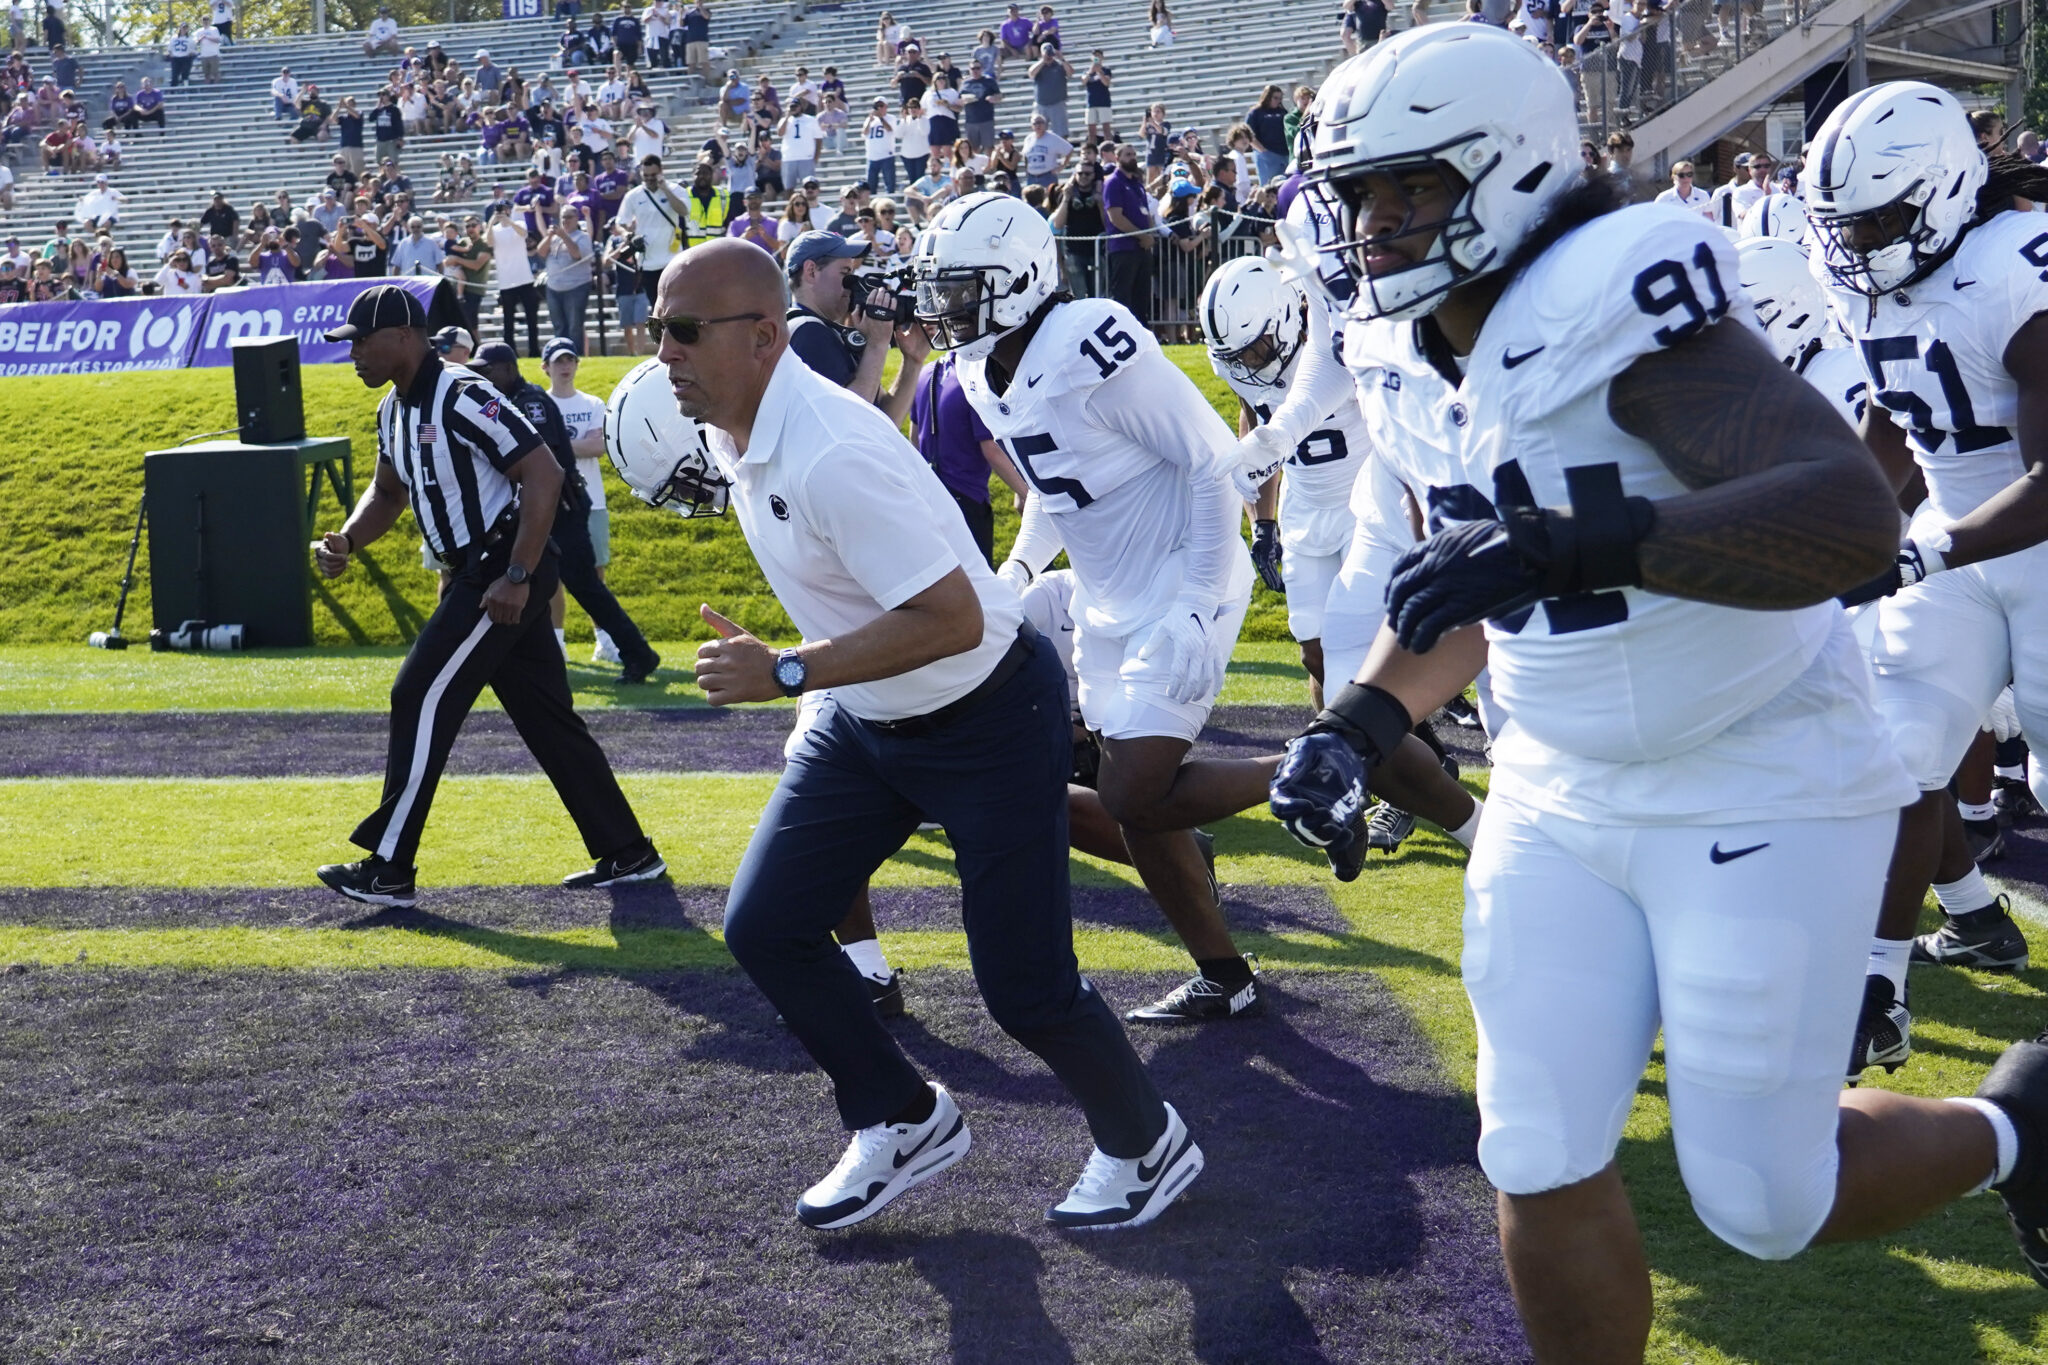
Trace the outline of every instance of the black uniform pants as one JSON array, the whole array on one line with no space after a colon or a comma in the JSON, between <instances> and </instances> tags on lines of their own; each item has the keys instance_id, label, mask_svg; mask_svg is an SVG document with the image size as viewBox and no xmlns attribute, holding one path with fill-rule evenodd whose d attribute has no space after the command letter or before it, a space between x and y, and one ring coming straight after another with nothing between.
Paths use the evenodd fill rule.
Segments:
<instances>
[{"instance_id":1,"label":"black uniform pants","mask_svg":"<svg viewBox=\"0 0 2048 1365\"><path fill-rule=\"evenodd\" d=\"M650 672L657 656L641 632L600 576L589 531L587 510L562 510L557 513L552 536L560 553L559 570L561 585L589 616L594 626L609 635L618 649L621 662L629 672Z\"/></svg>"},{"instance_id":2,"label":"black uniform pants","mask_svg":"<svg viewBox=\"0 0 2048 1365\"><path fill-rule=\"evenodd\" d=\"M524 613L516 625L495 625L485 613L481 594L504 571L504 555L477 556L458 571L409 652L392 687L389 745L382 802L351 836L354 843L399 866L411 868L436 788L457 732L485 684L491 686L527 746L550 779L594 860L629 850L644 835L603 751L573 708L563 657L551 629L549 605L559 580L556 558L550 551L535 568Z\"/></svg>"}]
</instances>

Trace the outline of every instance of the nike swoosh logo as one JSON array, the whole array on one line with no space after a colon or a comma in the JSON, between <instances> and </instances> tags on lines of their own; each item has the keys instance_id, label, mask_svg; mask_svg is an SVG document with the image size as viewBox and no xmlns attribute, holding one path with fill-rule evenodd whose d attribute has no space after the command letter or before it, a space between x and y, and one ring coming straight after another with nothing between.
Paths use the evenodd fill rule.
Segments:
<instances>
[{"instance_id":1,"label":"nike swoosh logo","mask_svg":"<svg viewBox=\"0 0 2048 1365\"><path fill-rule=\"evenodd\" d=\"M1027 378L1027 388L1033 387L1042 379L1042 375Z\"/></svg>"},{"instance_id":2,"label":"nike swoosh logo","mask_svg":"<svg viewBox=\"0 0 2048 1365\"><path fill-rule=\"evenodd\" d=\"M1958 279L1953 281L1953 289L1958 292L1974 285L1978 281L1972 280L1964 280Z\"/></svg>"},{"instance_id":3,"label":"nike swoosh logo","mask_svg":"<svg viewBox=\"0 0 2048 1365\"><path fill-rule=\"evenodd\" d=\"M935 1125L917 1145L907 1151L899 1152L892 1157L893 1167L900 1168L916 1157L918 1153L926 1147L937 1133Z\"/></svg>"},{"instance_id":4,"label":"nike swoosh logo","mask_svg":"<svg viewBox=\"0 0 2048 1365\"><path fill-rule=\"evenodd\" d=\"M1504 352L1502 364L1504 369L1513 369L1529 360L1547 348L1546 346L1540 346L1519 355Z\"/></svg>"},{"instance_id":5,"label":"nike swoosh logo","mask_svg":"<svg viewBox=\"0 0 2048 1365\"><path fill-rule=\"evenodd\" d=\"M1161 1170L1178 1154L1179 1148L1170 1147L1168 1151L1162 1155L1160 1159L1148 1168L1145 1162L1141 1159L1138 1166L1138 1176L1141 1181L1148 1184L1156 1180Z\"/></svg>"},{"instance_id":6,"label":"nike swoosh logo","mask_svg":"<svg viewBox=\"0 0 2048 1365\"><path fill-rule=\"evenodd\" d=\"M1717 865L1726 863L1771 846L1767 842L1739 849L1723 851L1717 841L1710 850L1710 861Z\"/></svg>"},{"instance_id":7,"label":"nike swoosh logo","mask_svg":"<svg viewBox=\"0 0 2048 1365\"><path fill-rule=\"evenodd\" d=\"M368 889L374 894L382 894L403 890L404 884L396 883L387 885L373 879Z\"/></svg>"}]
</instances>

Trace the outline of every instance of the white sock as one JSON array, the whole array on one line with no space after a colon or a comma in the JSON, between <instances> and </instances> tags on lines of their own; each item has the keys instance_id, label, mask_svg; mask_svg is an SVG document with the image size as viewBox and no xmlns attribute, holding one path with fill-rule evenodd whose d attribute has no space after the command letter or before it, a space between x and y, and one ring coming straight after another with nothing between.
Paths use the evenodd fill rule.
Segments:
<instances>
[{"instance_id":1,"label":"white sock","mask_svg":"<svg viewBox=\"0 0 2048 1365\"><path fill-rule=\"evenodd\" d=\"M1468 850L1472 847L1477 833L1484 807L1481 800L1474 798L1473 810L1469 818L1457 828L1447 831L1451 837Z\"/></svg>"},{"instance_id":2,"label":"white sock","mask_svg":"<svg viewBox=\"0 0 2048 1365\"><path fill-rule=\"evenodd\" d=\"M1967 821L1987 821L1995 818L1996 808L1993 803L1988 802L1978 805L1958 801L1958 807L1961 818Z\"/></svg>"},{"instance_id":3,"label":"white sock","mask_svg":"<svg viewBox=\"0 0 2048 1365\"><path fill-rule=\"evenodd\" d=\"M595 643L598 650L606 654L616 653L616 648L609 634L601 629L595 631Z\"/></svg>"},{"instance_id":4,"label":"white sock","mask_svg":"<svg viewBox=\"0 0 2048 1365\"><path fill-rule=\"evenodd\" d=\"M1934 884L1933 889L1943 910L1952 915L1983 909L1995 902L1979 868L1973 867L1963 877L1953 882Z\"/></svg>"},{"instance_id":5,"label":"white sock","mask_svg":"<svg viewBox=\"0 0 2048 1365\"><path fill-rule=\"evenodd\" d=\"M1893 985L1895 999L1904 1000L1906 992L1906 981L1912 945L1912 939L1896 940L1881 938L1873 938L1866 974L1883 976Z\"/></svg>"},{"instance_id":6,"label":"white sock","mask_svg":"<svg viewBox=\"0 0 2048 1365\"><path fill-rule=\"evenodd\" d=\"M565 656L567 653L565 628L555 628L554 634L558 644Z\"/></svg>"},{"instance_id":7,"label":"white sock","mask_svg":"<svg viewBox=\"0 0 2048 1365\"><path fill-rule=\"evenodd\" d=\"M1995 1169L1983 1181L1968 1193L1976 1194L2012 1176L2018 1154L2018 1134L2009 1114L1994 1102L1976 1097L1951 1097L1948 1102L1975 1109L1985 1117L1994 1130L1997 1152Z\"/></svg>"},{"instance_id":8,"label":"white sock","mask_svg":"<svg viewBox=\"0 0 2048 1365\"><path fill-rule=\"evenodd\" d=\"M1994 767L1995 777L2008 780L2025 781L2025 764L2006 766L2000 765Z\"/></svg>"},{"instance_id":9,"label":"white sock","mask_svg":"<svg viewBox=\"0 0 2048 1365\"><path fill-rule=\"evenodd\" d=\"M886 982L892 974L891 969L877 940L870 939L841 945L841 950L863 976L875 981Z\"/></svg>"}]
</instances>

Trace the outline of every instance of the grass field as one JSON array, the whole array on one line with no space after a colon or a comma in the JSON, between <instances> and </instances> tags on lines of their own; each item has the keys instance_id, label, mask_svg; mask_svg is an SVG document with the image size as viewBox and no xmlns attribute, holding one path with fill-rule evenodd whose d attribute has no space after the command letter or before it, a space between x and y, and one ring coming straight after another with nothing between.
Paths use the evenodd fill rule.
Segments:
<instances>
[{"instance_id":1,"label":"grass field","mask_svg":"<svg viewBox=\"0 0 2048 1365\"><path fill-rule=\"evenodd\" d=\"M404 1360L1514 1360L1520 1357L1470 1147L1473 1032L1458 975L1461 855L1427 831L1351 886L1336 883L1258 811L1214 827L1230 913L1278 992L1275 1016L1240 1028L1140 1038L1155 1073L1211 1149L1211 1171L1150 1241L1101 1250L1047 1236L1035 1210L1078 1162L1073 1122L1033 1064L974 1010L944 836L919 834L877 877L877 908L892 958L911 973L910 1054L956 1087L977 1126L977 1155L851 1238L801 1233L786 1202L837 1150L826 1097L724 954L717 932L724 888L772 777L683 765L621 778L671 862L674 890L610 898L548 889L586 855L541 778L470 772L446 780L425 843L419 913L362 916L308 883L311 864L337 856L376 787L367 776L39 777L0 782L0 1063L15 1096L0 1124L0 1359L12 1361ZM2048 1302L2020 1272L1995 1199L1970 1200L1886 1241L1757 1264L1717 1243L1692 1217L1670 1145L1660 1063L1650 1067L1621 1152L1657 1279L1656 1362L2033 1362L2048 1354ZM0 746L37 725L179 724L175 711L374 712L396 662L389 647L222 659L50 646L0 649ZM1966 1093L2004 1044L2041 1027L2048 974L1957 973L1915 974L1916 1058L1886 1085L1917 1094ZM1126 869L1076 857L1076 947L1085 968L1119 1007L1170 983L1186 960ZM1300 710L1290 646L1241 646L1227 701ZM761 1189L716 1178L742 1155L702 1137L704 1116L759 1110L781 1117L751 1140L769 1175ZM1268 1161L1323 1132L1351 1155L1314 1189L1261 1182ZM579 679L579 704L598 712L621 701L593 670ZM682 674L632 705L699 706Z\"/></svg>"},{"instance_id":2,"label":"grass field","mask_svg":"<svg viewBox=\"0 0 2048 1365\"><path fill-rule=\"evenodd\" d=\"M232 376L226 368L187 371L9 378L0 387L21 417L0 470L0 536L10 549L0 567L0 644L78 642L110 622L141 488L143 453L235 425ZM614 557L608 582L650 639L695 640L709 637L695 611L706 600L749 629L787 634L787 619L767 591L733 519L687 521L644 507L607 471ZM418 537L408 513L390 535L360 556L349 576L315 588L315 641L324 644L399 644L409 639L433 602L434 578L419 566ZM308 433L351 438L359 493L375 462L374 395L365 391L347 366L320 365L302 371ZM1235 426L1236 401L1212 374L1198 347L1171 347L1169 352ZM1286 640L1282 600L1260 588L1248 618L1245 639ZM578 387L602 397L637 362L625 357L593 357L582 366ZM151 617L146 545L125 624L131 636L146 636ZM1016 525L1005 493L998 497L997 544L1008 544ZM571 604L569 622L573 638L589 639L588 620ZM340 512L329 494L318 516L322 527L338 526ZM528 361L527 377L540 380L536 364Z\"/></svg>"}]
</instances>

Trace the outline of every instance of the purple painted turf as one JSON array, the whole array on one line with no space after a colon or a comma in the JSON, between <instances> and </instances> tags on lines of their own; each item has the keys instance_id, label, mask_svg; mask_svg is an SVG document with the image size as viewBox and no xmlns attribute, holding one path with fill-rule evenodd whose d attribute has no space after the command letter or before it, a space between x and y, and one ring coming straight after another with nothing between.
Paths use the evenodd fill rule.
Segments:
<instances>
[{"instance_id":1,"label":"purple painted turf","mask_svg":"<svg viewBox=\"0 0 2048 1365\"><path fill-rule=\"evenodd\" d=\"M790 1217L795 1194L830 1165L842 1143L818 1076L739 973L108 972L60 967L0 976L0 1074L0 1360L127 1362L845 1361L1104 1362L1248 1361L1505 1362L1526 1359L1494 1243L1490 1197L1471 1157L1477 1122L1393 997L1369 975L1312 972L1269 977L1276 1011L1263 1020L1138 1036L1161 1088L1188 1120L1210 1163L1187 1197L1150 1228L1118 1236L1060 1237L1041 1221L1087 1153L1086 1130L1042 1068L990 1025L963 973L917 972L898 1037L916 1064L954 1089L975 1128L965 1162L859 1229L814 1235ZM1152 997L1173 978L1107 975L1096 982L1118 1008Z\"/></svg>"},{"instance_id":2,"label":"purple painted turf","mask_svg":"<svg viewBox=\"0 0 2048 1365\"><path fill-rule=\"evenodd\" d=\"M341 927L363 921L370 911L319 886L286 889L0 888L0 924L27 924L49 929L153 929L234 925L266 927ZM573 892L554 887L514 886L423 888L420 909L443 921L480 928L550 931L607 924L616 931L714 929L722 922L726 886L630 885L600 892ZM1350 928L1322 886L1225 886L1223 906L1234 929L1251 934L1309 930L1340 936ZM883 931L921 929L958 930L962 924L958 886L877 889L873 894L876 918ZM1165 932L1167 924L1151 898L1138 889L1082 886L1073 889L1073 918L1082 926Z\"/></svg>"}]
</instances>

